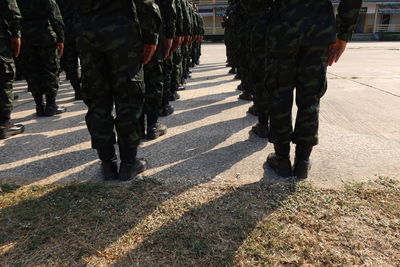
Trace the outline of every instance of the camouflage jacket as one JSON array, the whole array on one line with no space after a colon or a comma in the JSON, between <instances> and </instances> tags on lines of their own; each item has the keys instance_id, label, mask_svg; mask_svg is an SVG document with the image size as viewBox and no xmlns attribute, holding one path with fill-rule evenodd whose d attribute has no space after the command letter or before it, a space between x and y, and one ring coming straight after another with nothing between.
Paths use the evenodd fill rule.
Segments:
<instances>
[{"instance_id":1,"label":"camouflage jacket","mask_svg":"<svg viewBox=\"0 0 400 267\"><path fill-rule=\"evenodd\" d=\"M17 0L23 19L22 28L22 39L26 42L32 45L51 45L57 42L64 42L64 25L60 11L54 0Z\"/></svg>"},{"instance_id":2,"label":"camouflage jacket","mask_svg":"<svg viewBox=\"0 0 400 267\"><path fill-rule=\"evenodd\" d=\"M362 4L362 0L341 0L339 6L337 20L335 18L332 2L329 0L275 0L274 19L279 18L279 21L285 21L290 27L295 28L304 35L304 40L306 43L315 44L334 43L337 37L342 40L347 41L351 39L352 33L356 25L360 9Z\"/></svg>"},{"instance_id":3,"label":"camouflage jacket","mask_svg":"<svg viewBox=\"0 0 400 267\"><path fill-rule=\"evenodd\" d=\"M192 35L193 27L193 22L190 8L192 8L188 0L182 0L182 4L183 20L183 31L185 36L189 36Z\"/></svg>"},{"instance_id":4,"label":"camouflage jacket","mask_svg":"<svg viewBox=\"0 0 400 267\"><path fill-rule=\"evenodd\" d=\"M183 17L182 4L182 0L175 0L175 3L174 3L177 16L176 19L176 36L182 36L184 35L183 30Z\"/></svg>"},{"instance_id":5,"label":"camouflage jacket","mask_svg":"<svg viewBox=\"0 0 400 267\"><path fill-rule=\"evenodd\" d=\"M103 29L111 28L115 25L123 25L131 23L137 23L140 27L143 43L148 44L157 44L158 42L159 31L161 24L161 16L159 7L155 4L153 0L121 0L117 1L113 0L74 0L74 5L76 9L76 12L74 20L75 28L79 25L79 31L84 30L88 32Z\"/></svg>"},{"instance_id":6,"label":"camouflage jacket","mask_svg":"<svg viewBox=\"0 0 400 267\"><path fill-rule=\"evenodd\" d=\"M65 26L65 38L71 40L73 40L75 37L73 25L74 9L72 0L56 0L56 2L60 10Z\"/></svg>"},{"instance_id":7,"label":"camouflage jacket","mask_svg":"<svg viewBox=\"0 0 400 267\"><path fill-rule=\"evenodd\" d=\"M0 3L0 38L20 37L21 21L21 16L17 4L15 0L1 0Z\"/></svg>"},{"instance_id":8,"label":"camouflage jacket","mask_svg":"<svg viewBox=\"0 0 400 267\"><path fill-rule=\"evenodd\" d=\"M165 37L167 38L171 38L175 37L177 18L177 13L175 5L175 0L156 0L156 3L159 7L161 12L163 24L163 28L165 33Z\"/></svg>"}]
</instances>

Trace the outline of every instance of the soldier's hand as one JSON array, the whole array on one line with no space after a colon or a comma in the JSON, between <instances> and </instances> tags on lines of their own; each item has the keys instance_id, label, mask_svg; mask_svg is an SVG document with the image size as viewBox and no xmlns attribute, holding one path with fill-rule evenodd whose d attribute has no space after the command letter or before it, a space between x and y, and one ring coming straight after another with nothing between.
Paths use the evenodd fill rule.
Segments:
<instances>
[{"instance_id":1,"label":"soldier's hand","mask_svg":"<svg viewBox=\"0 0 400 267\"><path fill-rule=\"evenodd\" d=\"M191 36L185 36L185 39L183 44L187 47L189 47L190 42L191 38Z\"/></svg>"},{"instance_id":2,"label":"soldier's hand","mask_svg":"<svg viewBox=\"0 0 400 267\"><path fill-rule=\"evenodd\" d=\"M64 43L57 43L56 46L56 50L57 48L60 57L63 55L64 51Z\"/></svg>"},{"instance_id":3,"label":"soldier's hand","mask_svg":"<svg viewBox=\"0 0 400 267\"><path fill-rule=\"evenodd\" d=\"M339 39L337 39L335 44L331 44L329 47L329 54L328 61L328 65L331 66L335 63L339 61L340 58L344 52L346 48L347 44L347 42Z\"/></svg>"},{"instance_id":4,"label":"soldier's hand","mask_svg":"<svg viewBox=\"0 0 400 267\"><path fill-rule=\"evenodd\" d=\"M175 38L174 36L173 45L172 43L171 53L172 53L178 50L181 45L182 45L182 41L183 37L181 36L176 36Z\"/></svg>"},{"instance_id":5,"label":"soldier's hand","mask_svg":"<svg viewBox=\"0 0 400 267\"><path fill-rule=\"evenodd\" d=\"M164 40L163 55L163 60L165 60L169 57L173 43L174 39L173 38L169 38Z\"/></svg>"},{"instance_id":6,"label":"soldier's hand","mask_svg":"<svg viewBox=\"0 0 400 267\"><path fill-rule=\"evenodd\" d=\"M20 53L21 41L21 39L16 37L12 37L11 40L11 46L13 53L14 57L18 57Z\"/></svg>"},{"instance_id":7,"label":"soldier's hand","mask_svg":"<svg viewBox=\"0 0 400 267\"><path fill-rule=\"evenodd\" d=\"M152 44L144 44L143 55L144 59L143 64L148 64L152 58L156 50L157 46L158 45Z\"/></svg>"}]
</instances>

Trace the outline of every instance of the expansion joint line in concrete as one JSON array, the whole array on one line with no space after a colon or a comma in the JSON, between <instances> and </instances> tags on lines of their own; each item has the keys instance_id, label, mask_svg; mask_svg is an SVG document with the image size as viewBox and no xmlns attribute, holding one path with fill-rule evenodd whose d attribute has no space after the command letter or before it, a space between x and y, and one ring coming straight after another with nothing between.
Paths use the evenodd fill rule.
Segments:
<instances>
[{"instance_id":1,"label":"expansion joint line in concrete","mask_svg":"<svg viewBox=\"0 0 400 267\"><path fill-rule=\"evenodd\" d=\"M353 79L351 79L335 74L328 72L330 75L343 79L348 80L355 83L366 86L375 90L377 90L390 95L400 98L400 95L395 94L380 88L376 87L373 86L368 84L357 81Z\"/></svg>"}]
</instances>

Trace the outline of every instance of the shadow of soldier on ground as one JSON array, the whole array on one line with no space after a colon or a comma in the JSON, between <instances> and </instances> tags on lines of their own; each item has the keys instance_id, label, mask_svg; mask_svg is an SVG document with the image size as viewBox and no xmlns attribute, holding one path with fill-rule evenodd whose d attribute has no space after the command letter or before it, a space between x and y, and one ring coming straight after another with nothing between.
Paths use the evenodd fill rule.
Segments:
<instances>
[{"instance_id":1,"label":"shadow of soldier on ground","mask_svg":"<svg viewBox=\"0 0 400 267\"><path fill-rule=\"evenodd\" d=\"M99 183L77 184L60 187L52 185L41 187L30 187L17 193L16 199L2 203L0 226L4 230L0 237L0 265L57 265L82 266L87 264L104 266L113 263L117 266L166 266L209 264L213 266L221 266L231 261L236 251L261 219L273 212L297 188L294 183L273 184L262 182L242 186L211 183L192 187L164 185L152 179L145 179L124 185L104 184ZM3 192L0 199L7 194Z\"/></svg>"}]
</instances>

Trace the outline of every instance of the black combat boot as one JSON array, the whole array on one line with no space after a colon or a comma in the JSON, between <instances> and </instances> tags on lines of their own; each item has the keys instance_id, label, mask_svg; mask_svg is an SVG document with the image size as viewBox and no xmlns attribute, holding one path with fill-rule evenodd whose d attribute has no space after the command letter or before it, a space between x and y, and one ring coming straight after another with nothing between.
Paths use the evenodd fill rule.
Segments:
<instances>
[{"instance_id":1,"label":"black combat boot","mask_svg":"<svg viewBox=\"0 0 400 267\"><path fill-rule=\"evenodd\" d=\"M228 73L231 74L236 74L237 73L235 68L231 68Z\"/></svg>"},{"instance_id":2,"label":"black combat boot","mask_svg":"<svg viewBox=\"0 0 400 267\"><path fill-rule=\"evenodd\" d=\"M249 90L245 90L241 95L240 94L238 98L241 100L250 101L254 100L253 99L253 97L250 91Z\"/></svg>"},{"instance_id":3,"label":"black combat boot","mask_svg":"<svg viewBox=\"0 0 400 267\"><path fill-rule=\"evenodd\" d=\"M181 91L186 90L186 87L182 85L178 85L180 86L177 88L177 91Z\"/></svg>"},{"instance_id":4,"label":"black combat boot","mask_svg":"<svg viewBox=\"0 0 400 267\"><path fill-rule=\"evenodd\" d=\"M258 115L257 112L255 105L253 105L250 107L249 108L247 112L248 113L252 115L257 116Z\"/></svg>"},{"instance_id":5,"label":"black combat boot","mask_svg":"<svg viewBox=\"0 0 400 267\"><path fill-rule=\"evenodd\" d=\"M147 115L147 133L146 138L149 140L154 140L166 134L167 132L167 127L164 125L160 123L158 123L158 114L157 114L154 112L149 112Z\"/></svg>"},{"instance_id":6,"label":"black combat boot","mask_svg":"<svg viewBox=\"0 0 400 267\"><path fill-rule=\"evenodd\" d=\"M44 114L44 116L52 116L64 113L66 112L66 108L64 107L60 107L56 105L55 96L51 95L46 95L46 106Z\"/></svg>"},{"instance_id":7,"label":"black combat boot","mask_svg":"<svg viewBox=\"0 0 400 267\"><path fill-rule=\"evenodd\" d=\"M174 113L174 107L172 105L168 104L166 105L164 105L159 111L159 116L164 117L168 116Z\"/></svg>"},{"instance_id":8,"label":"black combat boot","mask_svg":"<svg viewBox=\"0 0 400 267\"><path fill-rule=\"evenodd\" d=\"M36 95L35 94L34 99L36 106L36 115L39 117L45 116L45 105L43 99L43 95Z\"/></svg>"},{"instance_id":9,"label":"black combat boot","mask_svg":"<svg viewBox=\"0 0 400 267\"><path fill-rule=\"evenodd\" d=\"M170 95L169 101L175 101L180 99L180 95L175 91Z\"/></svg>"},{"instance_id":10,"label":"black combat boot","mask_svg":"<svg viewBox=\"0 0 400 267\"><path fill-rule=\"evenodd\" d=\"M286 143L288 144L274 144L275 153L272 153L268 156L266 164L278 175L282 177L288 177L292 175L291 163L289 155L290 151L290 143Z\"/></svg>"},{"instance_id":11,"label":"black combat boot","mask_svg":"<svg viewBox=\"0 0 400 267\"><path fill-rule=\"evenodd\" d=\"M5 139L15 135L20 134L24 132L25 128L23 125L15 125L11 122L10 121L10 112L2 112L0 115L0 139Z\"/></svg>"},{"instance_id":12,"label":"black combat boot","mask_svg":"<svg viewBox=\"0 0 400 267\"><path fill-rule=\"evenodd\" d=\"M237 87L237 89L235 90L241 91L245 91L245 89L242 83L240 83Z\"/></svg>"},{"instance_id":13,"label":"black combat boot","mask_svg":"<svg viewBox=\"0 0 400 267\"><path fill-rule=\"evenodd\" d=\"M239 80L241 79L239 74L236 74L234 78L234 79Z\"/></svg>"},{"instance_id":14,"label":"black combat boot","mask_svg":"<svg viewBox=\"0 0 400 267\"><path fill-rule=\"evenodd\" d=\"M313 147L314 146L297 145L296 148L296 153L294 166L293 175L297 177L299 179L304 179L308 178L308 175L311 168L311 162L310 157Z\"/></svg>"},{"instance_id":15,"label":"black combat boot","mask_svg":"<svg viewBox=\"0 0 400 267\"><path fill-rule=\"evenodd\" d=\"M268 123L264 124L260 123L257 123L256 125L252 127L252 132L258 136L258 137L267 139L269 135L269 128Z\"/></svg>"},{"instance_id":16,"label":"black combat boot","mask_svg":"<svg viewBox=\"0 0 400 267\"><path fill-rule=\"evenodd\" d=\"M118 165L117 154L116 156L114 145L110 146L109 146L99 149L97 149L98 154L101 161L101 172L104 180L109 181L118 179Z\"/></svg>"},{"instance_id":17,"label":"black combat boot","mask_svg":"<svg viewBox=\"0 0 400 267\"><path fill-rule=\"evenodd\" d=\"M148 164L146 160L144 159L138 159L136 158L137 154L137 148L128 150L120 148L120 152L121 162L119 172L119 179L123 181L126 181L134 179L137 175L143 172L148 169Z\"/></svg>"},{"instance_id":18,"label":"black combat boot","mask_svg":"<svg viewBox=\"0 0 400 267\"><path fill-rule=\"evenodd\" d=\"M73 78L72 76L70 82L75 92L75 100L80 101L78 100L82 100L81 91L81 79L76 75L75 74Z\"/></svg>"}]
</instances>

